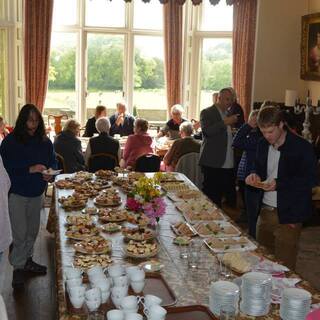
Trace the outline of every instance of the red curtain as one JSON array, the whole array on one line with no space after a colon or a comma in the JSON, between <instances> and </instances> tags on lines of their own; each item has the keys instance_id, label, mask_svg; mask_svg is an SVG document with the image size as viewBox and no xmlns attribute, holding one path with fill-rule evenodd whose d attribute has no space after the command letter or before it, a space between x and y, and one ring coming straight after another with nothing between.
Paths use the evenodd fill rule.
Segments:
<instances>
[{"instance_id":1,"label":"red curtain","mask_svg":"<svg viewBox=\"0 0 320 320\"><path fill-rule=\"evenodd\" d=\"M51 31L53 8L53 0L28 0L24 2L25 6L25 45L24 49L25 71L26 103L31 103L37 106L42 112L47 90L49 65L50 47Z\"/></svg>"},{"instance_id":2,"label":"red curtain","mask_svg":"<svg viewBox=\"0 0 320 320\"><path fill-rule=\"evenodd\" d=\"M181 85L182 63L182 34L183 12L183 8L174 0L169 0L164 6L164 37L165 59L165 68L166 82L168 115L170 111L171 106L178 103L181 103Z\"/></svg>"},{"instance_id":3,"label":"red curtain","mask_svg":"<svg viewBox=\"0 0 320 320\"><path fill-rule=\"evenodd\" d=\"M255 40L257 5L257 0L242 0L235 4L234 5L233 46L233 85L238 97L238 101L244 110L245 116L247 118L251 109L251 100L254 56Z\"/></svg>"}]
</instances>

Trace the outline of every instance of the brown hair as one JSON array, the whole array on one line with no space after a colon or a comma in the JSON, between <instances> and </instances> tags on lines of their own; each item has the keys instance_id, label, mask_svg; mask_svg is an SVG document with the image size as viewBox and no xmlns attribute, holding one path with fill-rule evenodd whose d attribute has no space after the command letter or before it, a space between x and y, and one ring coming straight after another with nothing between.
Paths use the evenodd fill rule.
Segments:
<instances>
[{"instance_id":1,"label":"brown hair","mask_svg":"<svg viewBox=\"0 0 320 320\"><path fill-rule=\"evenodd\" d=\"M80 128L80 123L73 119L71 119L67 121L64 126L63 131L69 131L75 134L76 133L76 129L79 128Z\"/></svg>"},{"instance_id":2,"label":"brown hair","mask_svg":"<svg viewBox=\"0 0 320 320\"><path fill-rule=\"evenodd\" d=\"M140 131L144 132L148 132L147 131L149 127L148 121L145 119L141 118L137 118L135 121L135 124L136 128L140 129Z\"/></svg>"},{"instance_id":3,"label":"brown hair","mask_svg":"<svg viewBox=\"0 0 320 320\"><path fill-rule=\"evenodd\" d=\"M106 111L107 109L106 107L102 105L98 105L95 110L95 117L99 117L100 116L102 112Z\"/></svg>"},{"instance_id":4,"label":"brown hair","mask_svg":"<svg viewBox=\"0 0 320 320\"><path fill-rule=\"evenodd\" d=\"M266 106L262 108L261 108L258 114L257 119L258 126L261 127L279 126L279 125L282 120L283 123L283 114L279 107L271 106Z\"/></svg>"}]
</instances>

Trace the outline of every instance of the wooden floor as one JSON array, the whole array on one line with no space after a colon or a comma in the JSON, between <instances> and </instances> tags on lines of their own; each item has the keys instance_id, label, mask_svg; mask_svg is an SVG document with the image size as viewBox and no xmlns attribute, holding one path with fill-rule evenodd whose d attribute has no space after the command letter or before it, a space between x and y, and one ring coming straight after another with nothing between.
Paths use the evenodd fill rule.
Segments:
<instances>
[{"instance_id":1,"label":"wooden floor","mask_svg":"<svg viewBox=\"0 0 320 320\"><path fill-rule=\"evenodd\" d=\"M41 229L35 246L34 255L34 260L48 267L48 272L46 276L28 278L24 291L18 294L14 294L11 286L12 276L12 268L8 261L7 254L4 254L3 259L0 265L0 291L3 296L7 309L9 320L51 320L56 319L55 311L56 307L55 294L55 284L54 263L52 259L54 250L54 240L45 229L48 209L44 209L42 213Z\"/></svg>"},{"instance_id":2,"label":"wooden floor","mask_svg":"<svg viewBox=\"0 0 320 320\"><path fill-rule=\"evenodd\" d=\"M48 266L48 272L46 276L29 278L24 292L18 295L14 295L11 287L12 275L12 268L8 262L6 253L0 265L0 292L2 293L7 308L9 320L56 320L55 282L54 263L52 259L54 250L54 240L45 229L48 209L43 210L41 228L40 233L35 248L34 257L35 261ZM303 229L301 238L297 266L298 273L313 284L313 286L320 290L320 227L311 227ZM233 210L228 208L224 208L232 218L236 218L239 214L239 210Z\"/></svg>"}]
</instances>

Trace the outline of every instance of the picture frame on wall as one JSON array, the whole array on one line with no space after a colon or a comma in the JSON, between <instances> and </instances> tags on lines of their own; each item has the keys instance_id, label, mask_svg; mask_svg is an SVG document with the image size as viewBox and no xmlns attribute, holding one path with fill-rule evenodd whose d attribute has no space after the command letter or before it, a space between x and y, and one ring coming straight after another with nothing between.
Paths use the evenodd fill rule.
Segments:
<instances>
[{"instance_id":1,"label":"picture frame on wall","mask_svg":"<svg viewBox=\"0 0 320 320\"><path fill-rule=\"evenodd\" d=\"M302 22L301 45L301 78L305 80L309 80L320 81L320 13L313 14L302 16Z\"/></svg>"}]
</instances>

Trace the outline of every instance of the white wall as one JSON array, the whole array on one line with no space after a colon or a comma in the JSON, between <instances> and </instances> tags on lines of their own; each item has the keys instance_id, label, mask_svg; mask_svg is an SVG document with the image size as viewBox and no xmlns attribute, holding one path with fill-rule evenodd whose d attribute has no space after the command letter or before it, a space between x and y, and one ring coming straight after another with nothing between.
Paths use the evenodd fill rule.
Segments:
<instances>
[{"instance_id":1,"label":"white wall","mask_svg":"<svg viewBox=\"0 0 320 320\"><path fill-rule=\"evenodd\" d=\"M300 49L301 27L301 16L308 13L308 0L259 0L258 4L256 46L255 57L255 64L253 82L253 101L262 101L267 99L279 102L284 102L285 89L293 89L298 91L300 97L306 96L307 88L307 83L300 79ZM319 3L319 0L312 0Z\"/></svg>"},{"instance_id":2,"label":"white wall","mask_svg":"<svg viewBox=\"0 0 320 320\"><path fill-rule=\"evenodd\" d=\"M314 106L319 98L320 100L320 82L318 81L307 81L307 87L310 91L312 100L314 100L313 101ZM309 0L309 4L308 13L315 13L320 12L320 0Z\"/></svg>"}]
</instances>

